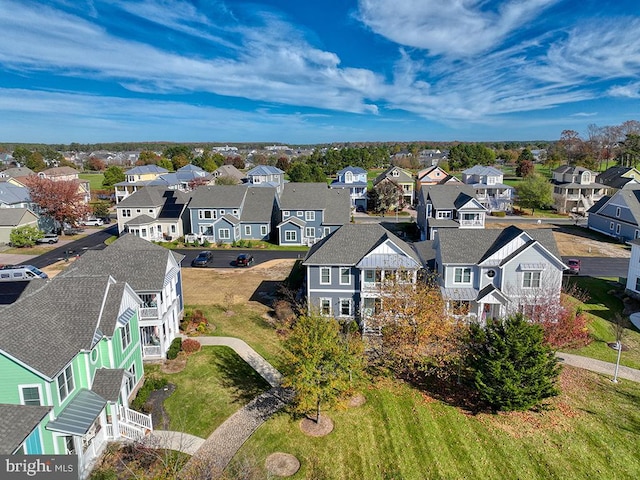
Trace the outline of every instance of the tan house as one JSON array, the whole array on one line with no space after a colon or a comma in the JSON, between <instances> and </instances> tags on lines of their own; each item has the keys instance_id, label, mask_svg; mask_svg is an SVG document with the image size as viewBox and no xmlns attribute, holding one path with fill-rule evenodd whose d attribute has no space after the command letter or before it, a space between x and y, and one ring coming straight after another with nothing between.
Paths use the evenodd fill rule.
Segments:
<instances>
[{"instance_id":1,"label":"tan house","mask_svg":"<svg viewBox=\"0 0 640 480\"><path fill-rule=\"evenodd\" d=\"M28 225L38 226L38 216L30 210L26 208L0 208L0 244L8 244L10 240L10 235L12 230L17 227Z\"/></svg>"},{"instance_id":2,"label":"tan house","mask_svg":"<svg viewBox=\"0 0 640 480\"><path fill-rule=\"evenodd\" d=\"M89 203L91 199L90 186L88 181L80 179L78 171L68 166L61 167L55 167L44 170L36 174L41 178L46 178L55 181L79 181L79 193L82 194L85 203Z\"/></svg>"},{"instance_id":3,"label":"tan house","mask_svg":"<svg viewBox=\"0 0 640 480\"><path fill-rule=\"evenodd\" d=\"M125 181L114 184L115 192L116 203L118 203L134 193L162 175L168 173L167 169L154 165L141 165L133 168L125 172Z\"/></svg>"},{"instance_id":4,"label":"tan house","mask_svg":"<svg viewBox=\"0 0 640 480\"><path fill-rule=\"evenodd\" d=\"M406 204L413 205L415 198L415 182L412 174L396 166L391 166L379 175L373 182L374 188L382 182L390 182L398 186L398 189L401 190L403 198Z\"/></svg>"},{"instance_id":5,"label":"tan house","mask_svg":"<svg viewBox=\"0 0 640 480\"><path fill-rule=\"evenodd\" d=\"M552 179L554 204L557 210L561 213L584 213L603 197L606 191L606 186L596 182L597 174L583 167L564 165L554 170Z\"/></svg>"},{"instance_id":6,"label":"tan house","mask_svg":"<svg viewBox=\"0 0 640 480\"><path fill-rule=\"evenodd\" d=\"M462 183L459 179L449 174L441 168L436 165L421 170L417 173L416 186L416 190L419 191L423 186L450 184Z\"/></svg>"}]
</instances>

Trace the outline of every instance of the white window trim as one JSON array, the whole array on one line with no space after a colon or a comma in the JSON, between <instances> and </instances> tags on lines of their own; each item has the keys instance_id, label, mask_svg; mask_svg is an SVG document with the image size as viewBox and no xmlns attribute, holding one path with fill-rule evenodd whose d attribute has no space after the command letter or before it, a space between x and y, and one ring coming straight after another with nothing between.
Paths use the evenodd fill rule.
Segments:
<instances>
[{"instance_id":1,"label":"white window trim","mask_svg":"<svg viewBox=\"0 0 640 480\"><path fill-rule=\"evenodd\" d=\"M350 298L340 298L339 301L339 316L342 317L351 317L352 315L353 310L352 303L352 299ZM348 302L349 308L348 314L344 314L342 311L343 302L346 302L344 301Z\"/></svg>"},{"instance_id":2,"label":"white window trim","mask_svg":"<svg viewBox=\"0 0 640 480\"><path fill-rule=\"evenodd\" d=\"M62 404L70 395L76 388L76 383L74 377L73 367L71 364L67 364L62 370L55 378L55 385L59 401L59 404ZM58 380L60 377L64 377L64 382L66 394L62 399L60 395L60 390ZM73 390L67 390L68 381L68 377L66 375L66 371L69 367L71 372L71 377L73 385Z\"/></svg>"},{"instance_id":3,"label":"white window trim","mask_svg":"<svg viewBox=\"0 0 640 480\"><path fill-rule=\"evenodd\" d=\"M290 217L290 211L286 210L284 211L283 212L283 218L287 218Z\"/></svg>"},{"instance_id":4,"label":"white window trim","mask_svg":"<svg viewBox=\"0 0 640 480\"><path fill-rule=\"evenodd\" d=\"M132 339L130 323L127 323L121 327L120 338L121 338L122 348L123 352L129 347L132 341Z\"/></svg>"},{"instance_id":5,"label":"white window trim","mask_svg":"<svg viewBox=\"0 0 640 480\"><path fill-rule=\"evenodd\" d=\"M620 217L621 209L620 207L616 207L616 217Z\"/></svg>"},{"instance_id":6,"label":"white window trim","mask_svg":"<svg viewBox=\"0 0 640 480\"><path fill-rule=\"evenodd\" d=\"M315 238L315 227L305 227L305 237L308 238Z\"/></svg>"},{"instance_id":7,"label":"white window trim","mask_svg":"<svg viewBox=\"0 0 640 480\"><path fill-rule=\"evenodd\" d=\"M218 230L218 238L222 240L227 240L231 239L231 230L228 228L223 228Z\"/></svg>"},{"instance_id":8,"label":"white window trim","mask_svg":"<svg viewBox=\"0 0 640 480\"><path fill-rule=\"evenodd\" d=\"M265 225L261 225L260 228L260 232L262 236L264 236L268 234L267 226Z\"/></svg>"},{"instance_id":9,"label":"white window trim","mask_svg":"<svg viewBox=\"0 0 640 480\"><path fill-rule=\"evenodd\" d=\"M251 235L251 225L245 225L244 228L244 234L247 235Z\"/></svg>"},{"instance_id":10,"label":"white window trim","mask_svg":"<svg viewBox=\"0 0 640 480\"><path fill-rule=\"evenodd\" d=\"M297 242L297 231L293 230L285 230L285 241L288 242Z\"/></svg>"},{"instance_id":11,"label":"white window trim","mask_svg":"<svg viewBox=\"0 0 640 480\"><path fill-rule=\"evenodd\" d=\"M527 289L540 288L542 284L541 279L541 271L528 271L523 273L522 288ZM537 274L537 284L539 285L534 285L535 274ZM527 278L529 275L529 286L525 285Z\"/></svg>"},{"instance_id":12,"label":"white window trim","mask_svg":"<svg viewBox=\"0 0 640 480\"><path fill-rule=\"evenodd\" d=\"M296 216L302 218L304 214L304 212L302 211L297 211L296 214Z\"/></svg>"},{"instance_id":13,"label":"white window trim","mask_svg":"<svg viewBox=\"0 0 640 480\"><path fill-rule=\"evenodd\" d=\"M620 234L621 229L621 225L620 224L616 224L616 234Z\"/></svg>"},{"instance_id":14,"label":"white window trim","mask_svg":"<svg viewBox=\"0 0 640 480\"><path fill-rule=\"evenodd\" d=\"M319 272L319 284L322 285L331 285L331 267L320 267ZM324 282L323 279L323 273L324 271L328 271L328 281Z\"/></svg>"},{"instance_id":15,"label":"white window trim","mask_svg":"<svg viewBox=\"0 0 640 480\"><path fill-rule=\"evenodd\" d=\"M342 285L351 285L351 279L352 275L351 274L351 269L348 267L339 267L339 284ZM344 283L343 282L343 270L347 270L348 272L348 282Z\"/></svg>"},{"instance_id":16,"label":"white window trim","mask_svg":"<svg viewBox=\"0 0 640 480\"><path fill-rule=\"evenodd\" d=\"M473 283L473 270L469 267L455 267L453 273L453 283L457 285L469 285ZM468 282L464 281L464 270L469 270L469 280ZM461 270L461 281L456 281L456 274L457 270Z\"/></svg>"},{"instance_id":17,"label":"white window trim","mask_svg":"<svg viewBox=\"0 0 640 480\"><path fill-rule=\"evenodd\" d=\"M332 314L332 303L331 298L320 298L319 301L320 311L320 315L323 316L331 316ZM326 302L324 301L328 302L328 312L326 313L323 312L323 302Z\"/></svg>"},{"instance_id":18,"label":"white window trim","mask_svg":"<svg viewBox=\"0 0 640 480\"><path fill-rule=\"evenodd\" d=\"M43 401L42 386L39 384L19 384L18 387L20 400L20 404L22 405L26 405L23 393L23 388L37 388L39 397L40 405L45 405Z\"/></svg>"},{"instance_id":19,"label":"white window trim","mask_svg":"<svg viewBox=\"0 0 640 480\"><path fill-rule=\"evenodd\" d=\"M315 221L315 211L305 211L305 221Z\"/></svg>"}]
</instances>

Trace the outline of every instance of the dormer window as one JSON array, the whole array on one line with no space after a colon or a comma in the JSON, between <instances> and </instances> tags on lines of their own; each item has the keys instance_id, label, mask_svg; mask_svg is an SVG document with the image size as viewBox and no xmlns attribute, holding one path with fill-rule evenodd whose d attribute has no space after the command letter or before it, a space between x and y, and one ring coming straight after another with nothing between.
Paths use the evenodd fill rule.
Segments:
<instances>
[{"instance_id":1,"label":"dormer window","mask_svg":"<svg viewBox=\"0 0 640 480\"><path fill-rule=\"evenodd\" d=\"M346 172L345 177L345 183L352 183L353 181L353 176L352 172Z\"/></svg>"},{"instance_id":2,"label":"dormer window","mask_svg":"<svg viewBox=\"0 0 640 480\"><path fill-rule=\"evenodd\" d=\"M397 170L393 170L395 171L392 171L392 175L393 177L397 177L399 176L399 172Z\"/></svg>"}]
</instances>

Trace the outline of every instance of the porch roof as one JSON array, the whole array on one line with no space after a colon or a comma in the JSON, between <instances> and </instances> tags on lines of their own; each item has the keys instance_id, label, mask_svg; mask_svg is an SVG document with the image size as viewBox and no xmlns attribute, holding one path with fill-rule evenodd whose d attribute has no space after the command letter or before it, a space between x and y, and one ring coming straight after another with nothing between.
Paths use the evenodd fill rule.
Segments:
<instances>
[{"instance_id":1,"label":"porch roof","mask_svg":"<svg viewBox=\"0 0 640 480\"><path fill-rule=\"evenodd\" d=\"M48 423L46 428L53 431L80 436L86 434L89 429L106 405L107 401L96 393L86 389L81 389L77 394L62 411L54 421Z\"/></svg>"},{"instance_id":2,"label":"porch roof","mask_svg":"<svg viewBox=\"0 0 640 480\"><path fill-rule=\"evenodd\" d=\"M0 455L9 455L13 453L38 425L53 407L43 406L15 405L11 404L0 404Z\"/></svg>"},{"instance_id":3,"label":"porch roof","mask_svg":"<svg viewBox=\"0 0 640 480\"><path fill-rule=\"evenodd\" d=\"M386 268L397 269L399 268L412 269L420 268L420 264L414 259L408 256L397 254L371 254L364 257L356 266L359 268L380 268L382 269Z\"/></svg>"},{"instance_id":4,"label":"porch roof","mask_svg":"<svg viewBox=\"0 0 640 480\"><path fill-rule=\"evenodd\" d=\"M96 370L92 387L92 391L107 401L116 402L119 396L125 369L108 369L102 368L97 370Z\"/></svg>"},{"instance_id":5,"label":"porch roof","mask_svg":"<svg viewBox=\"0 0 640 480\"><path fill-rule=\"evenodd\" d=\"M440 287L443 298L448 300L469 301L475 301L478 295L478 290L471 288L447 287Z\"/></svg>"},{"instance_id":6,"label":"porch roof","mask_svg":"<svg viewBox=\"0 0 640 480\"><path fill-rule=\"evenodd\" d=\"M125 223L125 225L130 226L139 226L148 225L153 223L157 220L145 214L139 216L132 219Z\"/></svg>"}]
</instances>

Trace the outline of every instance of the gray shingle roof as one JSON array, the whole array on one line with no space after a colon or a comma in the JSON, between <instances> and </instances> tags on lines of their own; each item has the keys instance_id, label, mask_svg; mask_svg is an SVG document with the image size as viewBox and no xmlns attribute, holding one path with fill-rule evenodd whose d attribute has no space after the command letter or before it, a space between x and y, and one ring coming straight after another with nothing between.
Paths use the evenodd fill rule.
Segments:
<instances>
[{"instance_id":1,"label":"gray shingle roof","mask_svg":"<svg viewBox=\"0 0 640 480\"><path fill-rule=\"evenodd\" d=\"M245 177L245 175L235 167L232 165L222 165L213 172L214 176L225 176L233 178L239 181L243 180Z\"/></svg>"},{"instance_id":2,"label":"gray shingle roof","mask_svg":"<svg viewBox=\"0 0 640 480\"><path fill-rule=\"evenodd\" d=\"M158 207L164 204L164 200L161 193L165 191L165 187L148 187L140 189L118 203L118 207Z\"/></svg>"},{"instance_id":3,"label":"gray shingle roof","mask_svg":"<svg viewBox=\"0 0 640 480\"><path fill-rule=\"evenodd\" d=\"M463 174L470 175L489 175L496 176L503 175L503 172L502 172L496 168L489 166L478 165L474 165L474 166L467 169L462 172Z\"/></svg>"},{"instance_id":4,"label":"gray shingle roof","mask_svg":"<svg viewBox=\"0 0 640 480\"><path fill-rule=\"evenodd\" d=\"M630 212L634 218L637 225L640 225L640 186L634 186L635 188L627 187L618 191L610 197L606 197L607 201L600 201L593 205L589 211L602 216L603 217L614 218L608 215L604 215L602 211L604 206L608 203L622 203L626 204Z\"/></svg>"},{"instance_id":5,"label":"gray shingle roof","mask_svg":"<svg viewBox=\"0 0 640 480\"><path fill-rule=\"evenodd\" d=\"M341 189L332 189L325 183L286 183L280 201L280 209L293 211L298 210L320 210L324 211L323 224L334 225L341 225L349 222L351 209L350 204L349 192Z\"/></svg>"},{"instance_id":6,"label":"gray shingle roof","mask_svg":"<svg viewBox=\"0 0 640 480\"><path fill-rule=\"evenodd\" d=\"M475 190L471 185L461 184L446 184L442 185L428 185L424 186L419 190L422 197L422 203L426 204L429 199L434 210L453 210L458 208L457 201L461 195L464 195L463 199L466 200L463 204L475 197Z\"/></svg>"},{"instance_id":7,"label":"gray shingle roof","mask_svg":"<svg viewBox=\"0 0 640 480\"><path fill-rule=\"evenodd\" d=\"M253 222L270 222L274 208L275 202L276 190L273 188L250 188L246 195L240 221L242 222L248 223Z\"/></svg>"},{"instance_id":8,"label":"gray shingle roof","mask_svg":"<svg viewBox=\"0 0 640 480\"><path fill-rule=\"evenodd\" d=\"M420 260L415 251L405 242L378 224L352 224L348 223L340 227L330 235L316 244L309 250L303 263L305 265L355 265L366 255L377 246L387 240L391 241L420 265Z\"/></svg>"},{"instance_id":9,"label":"gray shingle roof","mask_svg":"<svg viewBox=\"0 0 640 480\"><path fill-rule=\"evenodd\" d=\"M14 303L4 308L0 317L0 349L50 378L54 376L76 356L81 349L90 349L93 344L94 335L98 327L107 337L113 334L116 318L111 318L117 314L122 298L115 294L123 288L104 272L102 276L86 277L78 277L71 274L56 277L34 292L22 296ZM112 294L107 294L112 287Z\"/></svg>"},{"instance_id":10,"label":"gray shingle roof","mask_svg":"<svg viewBox=\"0 0 640 480\"><path fill-rule=\"evenodd\" d=\"M414 181L412 176L405 171L399 167L391 166L375 178L372 185L376 185L382 181L387 179L392 181L396 183L411 183ZM399 174L397 177L392 175L391 171L397 170Z\"/></svg>"},{"instance_id":11,"label":"gray shingle roof","mask_svg":"<svg viewBox=\"0 0 640 480\"><path fill-rule=\"evenodd\" d=\"M49 412L53 407L0 404L0 455L10 455L18 448L33 430Z\"/></svg>"},{"instance_id":12,"label":"gray shingle roof","mask_svg":"<svg viewBox=\"0 0 640 480\"><path fill-rule=\"evenodd\" d=\"M2 208L0 211L0 226L12 226L10 227L19 226L25 216L30 216L29 213L33 215L35 221L35 215L29 209L25 208Z\"/></svg>"},{"instance_id":13,"label":"gray shingle roof","mask_svg":"<svg viewBox=\"0 0 640 480\"><path fill-rule=\"evenodd\" d=\"M161 174L168 173L168 170L162 167L155 165L144 165L142 166L137 166L125 172L126 175L139 175L153 173Z\"/></svg>"},{"instance_id":14,"label":"gray shingle roof","mask_svg":"<svg viewBox=\"0 0 640 480\"><path fill-rule=\"evenodd\" d=\"M130 226L134 226L147 225L151 223L155 222L155 219L146 214L144 215L140 215L132 219L125 222L125 225Z\"/></svg>"},{"instance_id":15,"label":"gray shingle roof","mask_svg":"<svg viewBox=\"0 0 640 480\"><path fill-rule=\"evenodd\" d=\"M9 182L4 179L0 179L0 203L5 203L9 205L23 203L31 201L29 191L26 187L15 185Z\"/></svg>"},{"instance_id":16,"label":"gray shingle roof","mask_svg":"<svg viewBox=\"0 0 640 480\"><path fill-rule=\"evenodd\" d=\"M193 191L189 208L241 208L248 188L246 185L215 185L213 186L202 186Z\"/></svg>"},{"instance_id":17,"label":"gray shingle roof","mask_svg":"<svg viewBox=\"0 0 640 480\"><path fill-rule=\"evenodd\" d=\"M273 166L265 165L259 165L248 171L246 175L248 176L265 175L280 175L285 173L285 172Z\"/></svg>"},{"instance_id":18,"label":"gray shingle roof","mask_svg":"<svg viewBox=\"0 0 640 480\"><path fill-rule=\"evenodd\" d=\"M124 374L124 369L113 369L99 368L95 373L91 390L107 401L116 402L119 396Z\"/></svg>"},{"instance_id":19,"label":"gray shingle roof","mask_svg":"<svg viewBox=\"0 0 640 480\"><path fill-rule=\"evenodd\" d=\"M549 251L561 261L561 257L551 229L537 229L523 230L513 225L502 230L496 229L476 230L472 229L444 230L438 231L438 241L442 262L449 264L477 264L505 245L523 232L525 232Z\"/></svg>"},{"instance_id":20,"label":"gray shingle roof","mask_svg":"<svg viewBox=\"0 0 640 480\"><path fill-rule=\"evenodd\" d=\"M90 276L102 274L109 274L119 281L128 283L136 292L159 291L163 288L169 256L174 254L170 250L142 239L132 234L125 234L108 247L101 251L89 250L72 264L62 275L68 274ZM175 253L175 258L179 264L184 256Z\"/></svg>"}]
</instances>

